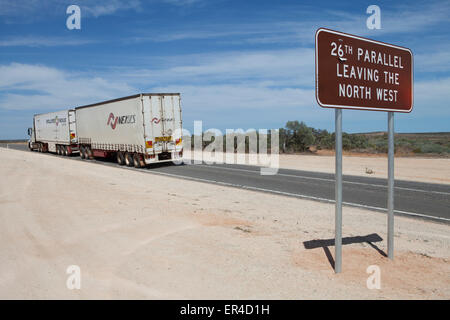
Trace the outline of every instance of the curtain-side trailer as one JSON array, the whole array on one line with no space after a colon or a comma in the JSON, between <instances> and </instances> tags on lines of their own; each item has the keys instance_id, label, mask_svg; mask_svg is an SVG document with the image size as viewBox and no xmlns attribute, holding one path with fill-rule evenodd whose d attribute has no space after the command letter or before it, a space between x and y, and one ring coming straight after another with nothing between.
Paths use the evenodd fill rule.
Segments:
<instances>
[{"instance_id":1,"label":"curtain-side trailer","mask_svg":"<svg viewBox=\"0 0 450 320\"><path fill-rule=\"evenodd\" d=\"M114 157L120 165L142 167L148 164L159 162L173 161L182 157L182 123L180 99L180 93L143 93L130 96L75 108L78 139L80 154L83 159L91 159L95 157Z\"/></svg>"},{"instance_id":2,"label":"curtain-side trailer","mask_svg":"<svg viewBox=\"0 0 450 320\"><path fill-rule=\"evenodd\" d=\"M76 126L75 110L64 110L62 111L54 112L34 115L33 120L33 127L28 129L28 133L30 137L28 144L29 150L37 150L41 152L53 152L62 155L71 155L76 150L78 150Z\"/></svg>"}]
</instances>

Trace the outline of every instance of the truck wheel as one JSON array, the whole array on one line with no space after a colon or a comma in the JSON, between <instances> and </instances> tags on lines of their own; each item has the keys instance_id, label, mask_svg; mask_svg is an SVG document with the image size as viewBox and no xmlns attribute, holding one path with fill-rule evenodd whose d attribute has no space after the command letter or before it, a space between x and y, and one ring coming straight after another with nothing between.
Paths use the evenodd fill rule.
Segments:
<instances>
[{"instance_id":1,"label":"truck wheel","mask_svg":"<svg viewBox=\"0 0 450 320\"><path fill-rule=\"evenodd\" d=\"M132 167L134 164L133 158L132 154L127 152L126 154L125 152L125 162L127 166Z\"/></svg>"},{"instance_id":2,"label":"truck wheel","mask_svg":"<svg viewBox=\"0 0 450 320\"><path fill-rule=\"evenodd\" d=\"M86 159L90 159L90 160L94 159L93 153L91 148L90 147L86 147L85 151L86 153Z\"/></svg>"},{"instance_id":3,"label":"truck wheel","mask_svg":"<svg viewBox=\"0 0 450 320\"><path fill-rule=\"evenodd\" d=\"M89 159L88 151L88 147L84 147L83 150L84 159L87 160Z\"/></svg>"},{"instance_id":4,"label":"truck wheel","mask_svg":"<svg viewBox=\"0 0 450 320\"><path fill-rule=\"evenodd\" d=\"M133 155L133 164L135 168L140 168L142 167L141 162L141 156L137 153Z\"/></svg>"},{"instance_id":5,"label":"truck wheel","mask_svg":"<svg viewBox=\"0 0 450 320\"><path fill-rule=\"evenodd\" d=\"M39 144L38 148L38 152L42 152L41 153L43 152L43 148L42 144Z\"/></svg>"},{"instance_id":6,"label":"truck wheel","mask_svg":"<svg viewBox=\"0 0 450 320\"><path fill-rule=\"evenodd\" d=\"M57 155L61 155L61 148L58 144L56 147L56 151Z\"/></svg>"},{"instance_id":7,"label":"truck wheel","mask_svg":"<svg viewBox=\"0 0 450 320\"><path fill-rule=\"evenodd\" d=\"M80 149L80 155L81 159L85 159L86 158L85 154L85 150L84 146L81 146Z\"/></svg>"},{"instance_id":8,"label":"truck wheel","mask_svg":"<svg viewBox=\"0 0 450 320\"><path fill-rule=\"evenodd\" d=\"M145 168L146 166L145 159L144 161L144 156L142 155L139 156L140 166L141 168Z\"/></svg>"},{"instance_id":9,"label":"truck wheel","mask_svg":"<svg viewBox=\"0 0 450 320\"><path fill-rule=\"evenodd\" d=\"M69 154L67 146L64 146L63 148L63 152L64 156L68 156Z\"/></svg>"},{"instance_id":10,"label":"truck wheel","mask_svg":"<svg viewBox=\"0 0 450 320\"><path fill-rule=\"evenodd\" d=\"M123 152L120 151L116 153L116 156L117 162L119 165L123 165L125 164L125 160Z\"/></svg>"}]
</instances>

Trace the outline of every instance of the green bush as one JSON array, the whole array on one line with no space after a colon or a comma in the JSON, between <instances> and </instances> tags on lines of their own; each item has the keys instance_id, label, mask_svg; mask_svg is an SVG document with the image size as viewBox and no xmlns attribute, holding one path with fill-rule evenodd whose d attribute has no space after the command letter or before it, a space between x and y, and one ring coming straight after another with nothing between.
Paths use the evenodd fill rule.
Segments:
<instances>
[{"instance_id":1,"label":"green bush","mask_svg":"<svg viewBox=\"0 0 450 320\"><path fill-rule=\"evenodd\" d=\"M310 146L314 144L315 140L315 137L313 133L313 129L307 126L304 122L294 121L287 121L285 128L280 128L280 149L286 152L303 152L309 150Z\"/></svg>"}]
</instances>

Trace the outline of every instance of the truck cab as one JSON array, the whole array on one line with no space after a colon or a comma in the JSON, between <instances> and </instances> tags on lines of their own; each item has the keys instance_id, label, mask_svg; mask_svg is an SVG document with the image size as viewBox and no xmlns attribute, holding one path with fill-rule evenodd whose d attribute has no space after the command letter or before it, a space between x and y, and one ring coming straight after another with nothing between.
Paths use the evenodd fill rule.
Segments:
<instances>
[{"instance_id":1,"label":"truck cab","mask_svg":"<svg viewBox=\"0 0 450 320\"><path fill-rule=\"evenodd\" d=\"M36 141L35 135L34 132L34 128L30 128L32 127L28 128L27 133L29 137L28 143L28 147L30 150L34 150L34 145Z\"/></svg>"}]
</instances>

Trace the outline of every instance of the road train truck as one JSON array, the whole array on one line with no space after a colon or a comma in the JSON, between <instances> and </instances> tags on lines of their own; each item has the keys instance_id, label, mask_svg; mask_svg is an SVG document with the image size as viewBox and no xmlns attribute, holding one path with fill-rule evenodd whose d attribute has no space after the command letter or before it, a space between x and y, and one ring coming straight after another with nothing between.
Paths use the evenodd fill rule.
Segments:
<instances>
[{"instance_id":1,"label":"road train truck","mask_svg":"<svg viewBox=\"0 0 450 320\"><path fill-rule=\"evenodd\" d=\"M92 159L98 157L107 158L113 158L121 165L143 167L147 164L180 160L183 154L182 137L182 123L180 97L180 93L144 93L135 95L88 105L80 106L74 109L75 122L76 146L82 159ZM44 147L41 152L58 150ZM36 140L33 145L46 142Z\"/></svg>"},{"instance_id":2,"label":"road train truck","mask_svg":"<svg viewBox=\"0 0 450 320\"><path fill-rule=\"evenodd\" d=\"M180 93L154 94L146 93L75 108L78 139L81 158L106 157L114 156L120 165L140 167L157 162L172 161L182 157L182 125L180 99Z\"/></svg>"},{"instance_id":3,"label":"road train truck","mask_svg":"<svg viewBox=\"0 0 450 320\"><path fill-rule=\"evenodd\" d=\"M64 110L56 112L35 115L33 119L33 127L28 129L28 133L30 137L28 144L29 150L37 150L41 152L53 152L62 155L70 155L78 149L76 127L75 110Z\"/></svg>"}]
</instances>

